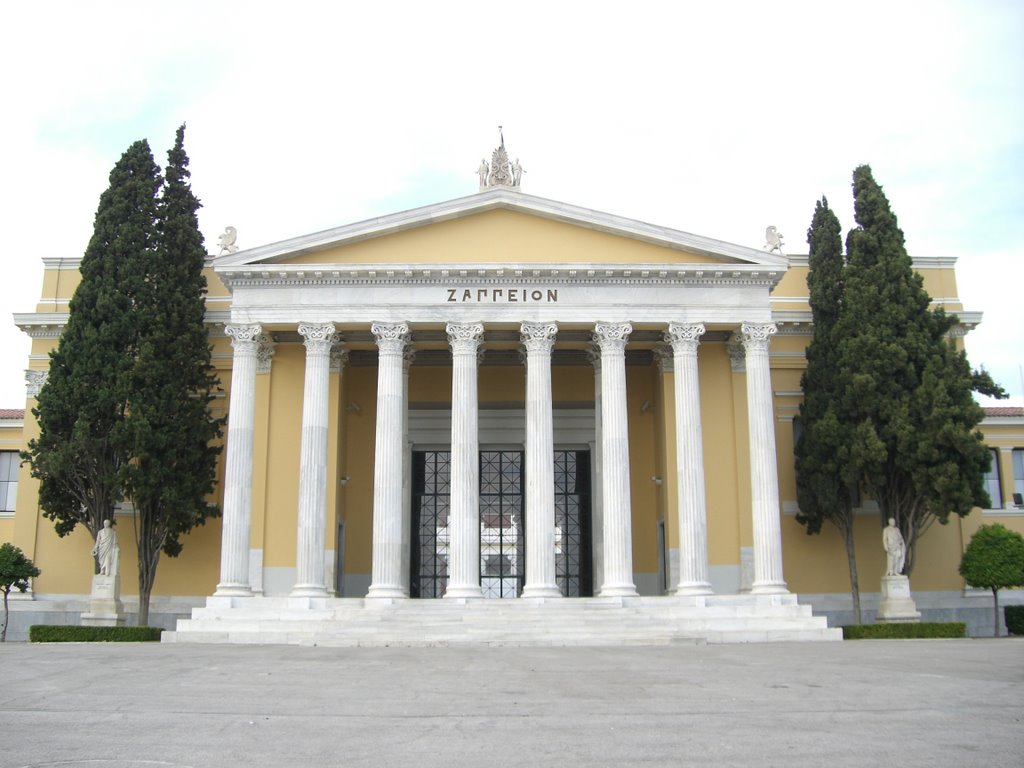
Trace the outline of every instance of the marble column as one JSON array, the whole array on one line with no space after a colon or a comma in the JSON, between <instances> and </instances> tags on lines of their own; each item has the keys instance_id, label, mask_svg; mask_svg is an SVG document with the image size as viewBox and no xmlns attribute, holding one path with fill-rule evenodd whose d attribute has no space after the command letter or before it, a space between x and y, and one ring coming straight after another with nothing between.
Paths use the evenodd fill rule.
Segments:
<instances>
[{"instance_id":1,"label":"marble column","mask_svg":"<svg viewBox=\"0 0 1024 768\"><path fill-rule=\"evenodd\" d=\"M404 596L409 596L411 559L411 483L412 443L409 439L409 369L415 357L415 349L406 346L403 357L403 456L402 525L401 584Z\"/></svg>"},{"instance_id":2,"label":"marble column","mask_svg":"<svg viewBox=\"0 0 1024 768\"><path fill-rule=\"evenodd\" d=\"M603 527L604 545L603 582L598 596L635 596L637 592L633 581L632 562L629 447L626 403L625 344L633 327L628 323L599 323L595 327L594 339L601 351L602 385L602 397Z\"/></svg>"},{"instance_id":3,"label":"marble column","mask_svg":"<svg viewBox=\"0 0 1024 768\"><path fill-rule=\"evenodd\" d=\"M225 468L220 580L215 591L216 596L252 596L249 580L249 555L251 516L257 349L262 330L259 324L241 325L227 325L225 331L232 338L233 356Z\"/></svg>"},{"instance_id":4,"label":"marble column","mask_svg":"<svg viewBox=\"0 0 1024 768\"><path fill-rule=\"evenodd\" d=\"M402 574L403 471L405 410L403 377L404 353L408 339L409 329L406 323L381 323L370 326L379 347L373 506L372 579L367 598L400 598L406 596L401 580Z\"/></svg>"},{"instance_id":5,"label":"marble column","mask_svg":"<svg viewBox=\"0 0 1024 768\"><path fill-rule=\"evenodd\" d=\"M704 595L712 593L709 576L705 485L697 351L700 337L706 332L702 324L681 324L671 323L664 337L673 349L679 545L679 579L673 592L678 595Z\"/></svg>"},{"instance_id":6,"label":"marble column","mask_svg":"<svg viewBox=\"0 0 1024 768\"><path fill-rule=\"evenodd\" d=\"M558 328L556 323L522 323L521 328L522 340L527 356L525 479L526 572L522 598L560 597L561 593L556 580L555 557L555 517L553 424L551 370L551 354Z\"/></svg>"},{"instance_id":7,"label":"marble column","mask_svg":"<svg viewBox=\"0 0 1024 768\"><path fill-rule=\"evenodd\" d=\"M450 484L448 585L444 597L449 598L482 598L480 583L479 513L479 455L477 354L483 334L483 325L479 323L448 323L447 332L453 355Z\"/></svg>"},{"instance_id":8,"label":"marble column","mask_svg":"<svg viewBox=\"0 0 1024 768\"><path fill-rule=\"evenodd\" d=\"M749 428L753 535L754 539L754 581L751 588L751 594L784 594L788 592L783 576L781 533L773 403L768 350L770 337L778 330L774 324L743 323L741 330L746 359L748 424Z\"/></svg>"},{"instance_id":9,"label":"marble column","mask_svg":"<svg viewBox=\"0 0 1024 768\"><path fill-rule=\"evenodd\" d=\"M334 323L317 324L299 323L298 332L303 338L306 350L301 434L300 443L296 570L296 582L289 594L293 597L326 597L325 562L326 491L329 399L329 369L331 349L336 339Z\"/></svg>"},{"instance_id":10,"label":"marble column","mask_svg":"<svg viewBox=\"0 0 1024 768\"><path fill-rule=\"evenodd\" d=\"M595 393L594 420L595 424L594 441L589 444L591 451L591 487L592 510L591 514L592 554L592 580L595 595L603 583L604 566L603 507L603 472L602 449L602 383L600 349L593 345L587 350L588 358L594 370L594 387Z\"/></svg>"}]
</instances>

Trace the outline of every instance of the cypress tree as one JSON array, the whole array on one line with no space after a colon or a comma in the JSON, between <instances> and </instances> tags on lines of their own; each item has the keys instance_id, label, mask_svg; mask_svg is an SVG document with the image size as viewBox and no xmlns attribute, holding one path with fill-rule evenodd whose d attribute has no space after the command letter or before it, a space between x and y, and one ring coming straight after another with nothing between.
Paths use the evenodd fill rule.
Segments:
<instances>
[{"instance_id":1,"label":"cypress tree","mask_svg":"<svg viewBox=\"0 0 1024 768\"><path fill-rule=\"evenodd\" d=\"M219 511L205 499L213 491L219 447L210 444L221 435L221 422L211 417L210 406L217 380L213 370L207 332L204 323L206 281L202 271L207 256L196 215L200 205L190 186L183 125L178 129L174 146L169 152L165 183L158 209L157 247L146 252L146 291L140 299L136 322L139 334L138 352L130 379L129 408L125 419L132 461L122 468L126 491L134 503L139 566L140 626L148 622L149 600L161 553L176 557L182 549L181 537Z\"/></svg>"},{"instance_id":2,"label":"cypress tree","mask_svg":"<svg viewBox=\"0 0 1024 768\"><path fill-rule=\"evenodd\" d=\"M137 260L155 247L157 197L161 175L146 141L137 141L127 149L110 173L108 189L101 195L94 222L94 231L81 262L81 281L70 302L68 322L55 350L51 354L48 380L39 393L33 413L39 425L39 436L30 441L23 457L40 483L39 502L44 516L54 521L57 533L63 537L83 523L94 539L106 518L114 522L114 506L121 496L120 472L127 460L123 420L137 337L134 315L140 284Z\"/></svg>"},{"instance_id":3,"label":"cypress tree","mask_svg":"<svg viewBox=\"0 0 1024 768\"><path fill-rule=\"evenodd\" d=\"M906 251L903 234L880 186L876 183L868 166L859 166L853 173L856 227L848 234L843 305L835 327L836 361L836 414L845 431L841 460L848 475L856 475L865 489L879 504L881 522L893 516L907 544L906 575L912 572L916 542L936 520L945 525L951 514L966 516L973 507L989 504L982 482L990 458L976 429L984 414L971 395L983 377L972 372L964 355L947 336L957 320L940 309L930 310L930 299Z\"/></svg>"},{"instance_id":4,"label":"cypress tree","mask_svg":"<svg viewBox=\"0 0 1024 768\"><path fill-rule=\"evenodd\" d=\"M855 623L861 624L860 596L854 545L853 490L858 483L846 460L847 432L836 411L836 397L839 386L837 364L836 328L843 306L845 261L843 255L840 223L824 197L817 203L808 233L809 253L809 270L807 280L814 327L812 340L806 350L807 366L801 381L804 397L800 410L800 433L796 446L796 475L799 512L796 518L810 535L819 533L826 521L836 526L843 539L846 549L855 619Z\"/></svg>"}]
</instances>

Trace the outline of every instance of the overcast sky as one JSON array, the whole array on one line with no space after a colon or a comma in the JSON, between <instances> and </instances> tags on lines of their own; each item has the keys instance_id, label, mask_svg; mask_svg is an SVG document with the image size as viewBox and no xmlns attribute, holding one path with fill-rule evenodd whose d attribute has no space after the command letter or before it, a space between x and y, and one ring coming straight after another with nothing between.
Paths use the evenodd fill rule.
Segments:
<instances>
[{"instance_id":1,"label":"overcast sky","mask_svg":"<svg viewBox=\"0 0 1024 768\"><path fill-rule=\"evenodd\" d=\"M163 166L177 126L185 121L194 190L203 202L200 224L211 251L225 225L234 225L244 248L473 193L479 161L495 147L500 123L511 155L522 159L525 192L758 248L770 223L784 232L789 253L806 253L806 231L817 199L825 194L847 230L853 225L850 183L853 167L868 162L889 198L914 256L957 256L960 293L968 310L984 310L984 323L966 338L972 364L986 366L1023 405L1024 299L1024 4L1015 0L955 2L571 2L265 3L179 2L43 2L7 4L0 42L6 108L0 126L3 279L0 288L0 407L22 407L29 339L12 325L11 313L32 311L40 294L43 256L81 256L90 237L95 209L111 168L130 143L145 137Z\"/></svg>"}]
</instances>

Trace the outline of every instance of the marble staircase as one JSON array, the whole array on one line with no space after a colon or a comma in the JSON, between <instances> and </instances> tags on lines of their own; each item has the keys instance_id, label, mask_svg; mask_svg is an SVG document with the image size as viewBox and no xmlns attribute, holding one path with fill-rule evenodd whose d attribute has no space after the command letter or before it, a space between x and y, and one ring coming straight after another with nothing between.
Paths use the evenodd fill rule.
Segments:
<instances>
[{"instance_id":1,"label":"marble staircase","mask_svg":"<svg viewBox=\"0 0 1024 768\"><path fill-rule=\"evenodd\" d=\"M179 621L176 632L164 632L163 642L192 643L284 644L315 646L406 646L467 645L593 646L841 640L841 630L828 628L825 618L811 616L811 607L798 604L796 594L777 595L731 595L696 597L665 597L487 600L373 600L349 598L210 597L205 607L193 609L192 618Z\"/></svg>"}]
</instances>

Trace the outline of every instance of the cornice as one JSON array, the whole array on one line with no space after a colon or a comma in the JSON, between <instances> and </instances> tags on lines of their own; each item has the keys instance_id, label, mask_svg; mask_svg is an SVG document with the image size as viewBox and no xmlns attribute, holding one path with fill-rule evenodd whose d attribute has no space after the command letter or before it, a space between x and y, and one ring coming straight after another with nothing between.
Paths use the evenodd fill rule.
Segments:
<instances>
[{"instance_id":1,"label":"cornice","mask_svg":"<svg viewBox=\"0 0 1024 768\"><path fill-rule=\"evenodd\" d=\"M706 255L718 261L727 260L785 271L788 264L787 257L698 235L522 193L512 188L494 187L472 195L346 225L214 258L214 269L231 266L267 264L340 246L483 212L502 209L516 211L673 249Z\"/></svg>"},{"instance_id":2,"label":"cornice","mask_svg":"<svg viewBox=\"0 0 1024 768\"><path fill-rule=\"evenodd\" d=\"M580 265L574 263L501 265L478 263L442 268L420 264L400 264L390 265L362 264L344 265L324 264L284 265L266 264L218 266L218 275L229 291L239 287L346 285L430 285L458 283L464 285L516 284L575 285L615 284L630 285L659 283L711 285L715 284L775 286L785 273L785 269L767 269L759 265L743 264L707 264L676 266L657 264Z\"/></svg>"},{"instance_id":3,"label":"cornice","mask_svg":"<svg viewBox=\"0 0 1024 768\"><path fill-rule=\"evenodd\" d=\"M958 261L958 257L952 256L911 256L912 265L915 270L934 269L953 269ZM809 254L787 254L791 266L796 267L809 267Z\"/></svg>"},{"instance_id":4,"label":"cornice","mask_svg":"<svg viewBox=\"0 0 1024 768\"><path fill-rule=\"evenodd\" d=\"M14 324L27 335L32 338L59 338L68 319L69 312L49 312L45 313L13 313ZM231 321L231 309L223 310L208 310L203 317L206 325L212 326L209 330L211 336L223 335L222 325Z\"/></svg>"}]
</instances>

